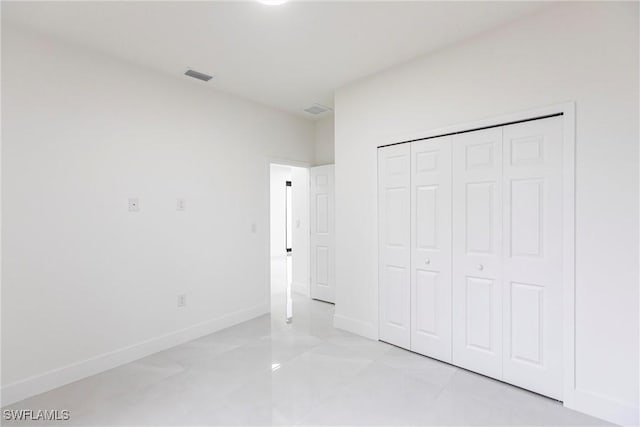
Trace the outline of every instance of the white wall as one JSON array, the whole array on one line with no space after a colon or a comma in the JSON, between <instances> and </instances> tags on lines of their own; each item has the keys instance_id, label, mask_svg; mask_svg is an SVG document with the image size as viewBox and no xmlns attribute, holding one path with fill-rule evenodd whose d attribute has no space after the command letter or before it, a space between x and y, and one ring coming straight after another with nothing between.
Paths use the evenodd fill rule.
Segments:
<instances>
[{"instance_id":1,"label":"white wall","mask_svg":"<svg viewBox=\"0 0 640 427\"><path fill-rule=\"evenodd\" d=\"M334 164L334 148L335 144L334 131L334 116L332 115L327 117L320 119L315 122L315 165L319 165Z\"/></svg>"},{"instance_id":2,"label":"white wall","mask_svg":"<svg viewBox=\"0 0 640 427\"><path fill-rule=\"evenodd\" d=\"M2 196L2 380L4 404L95 372L269 311L268 234L267 158L284 158L309 163L314 159L314 123L207 88L204 83L161 75L78 47L67 45L2 25ZM127 198L139 197L140 213L127 212ZM187 293L187 307L177 309L177 294ZM186 212L175 211L177 197L186 198Z\"/></svg>"},{"instance_id":3,"label":"white wall","mask_svg":"<svg viewBox=\"0 0 640 427\"><path fill-rule=\"evenodd\" d=\"M377 246L376 147L418 132L569 101L576 101L576 327L575 394L564 398L580 410L618 422L638 423L638 388L638 152L639 130L638 3L595 3L569 3L550 6L539 13L438 52L344 87L335 93L336 149L336 211L337 295L335 325L368 336L377 338Z\"/></svg>"}]
</instances>

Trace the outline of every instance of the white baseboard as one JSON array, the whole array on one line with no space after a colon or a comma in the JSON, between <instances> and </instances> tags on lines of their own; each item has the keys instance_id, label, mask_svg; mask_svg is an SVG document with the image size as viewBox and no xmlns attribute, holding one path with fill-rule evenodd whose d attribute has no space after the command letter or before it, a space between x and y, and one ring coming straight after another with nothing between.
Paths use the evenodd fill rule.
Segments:
<instances>
[{"instance_id":1,"label":"white baseboard","mask_svg":"<svg viewBox=\"0 0 640 427\"><path fill-rule=\"evenodd\" d=\"M333 323L335 328L341 329L373 340L378 340L378 330L376 326L359 320L335 314Z\"/></svg>"},{"instance_id":2,"label":"white baseboard","mask_svg":"<svg viewBox=\"0 0 640 427\"><path fill-rule=\"evenodd\" d=\"M308 297L310 296L310 292L309 285L308 283L296 282L294 281L292 284L292 291L294 292L302 295Z\"/></svg>"},{"instance_id":3,"label":"white baseboard","mask_svg":"<svg viewBox=\"0 0 640 427\"><path fill-rule=\"evenodd\" d=\"M569 398L565 399L564 406L568 408L611 422L621 425L636 426L640 423L640 407L628 402L621 401L610 397L586 390L574 389Z\"/></svg>"},{"instance_id":4,"label":"white baseboard","mask_svg":"<svg viewBox=\"0 0 640 427\"><path fill-rule=\"evenodd\" d=\"M5 406L33 396L136 360L151 354L170 348L260 316L269 313L270 308L268 302L247 309L241 310L210 320L158 337L88 359L61 367L2 387L1 392L2 399L0 406Z\"/></svg>"}]
</instances>

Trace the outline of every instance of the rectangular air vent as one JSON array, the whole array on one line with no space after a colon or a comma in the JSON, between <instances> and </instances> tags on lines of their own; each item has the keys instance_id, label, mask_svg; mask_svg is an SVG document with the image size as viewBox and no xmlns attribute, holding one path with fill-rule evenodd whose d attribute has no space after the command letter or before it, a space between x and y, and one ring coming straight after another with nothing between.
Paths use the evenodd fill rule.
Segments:
<instances>
[{"instance_id":1,"label":"rectangular air vent","mask_svg":"<svg viewBox=\"0 0 640 427\"><path fill-rule=\"evenodd\" d=\"M185 75L204 81L209 81L212 77L212 76L193 70L190 69L185 72Z\"/></svg>"},{"instance_id":2,"label":"rectangular air vent","mask_svg":"<svg viewBox=\"0 0 640 427\"><path fill-rule=\"evenodd\" d=\"M306 112L310 114L316 115L324 113L331 110L330 109L330 108L320 104L313 104L313 105L303 110Z\"/></svg>"}]
</instances>

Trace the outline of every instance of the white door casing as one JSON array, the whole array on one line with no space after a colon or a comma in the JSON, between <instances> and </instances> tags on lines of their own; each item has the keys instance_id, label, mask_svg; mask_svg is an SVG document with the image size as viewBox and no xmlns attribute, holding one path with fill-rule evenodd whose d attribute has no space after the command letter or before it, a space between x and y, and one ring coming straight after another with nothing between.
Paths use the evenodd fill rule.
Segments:
<instances>
[{"instance_id":1,"label":"white door casing","mask_svg":"<svg viewBox=\"0 0 640 427\"><path fill-rule=\"evenodd\" d=\"M411 143L411 338L411 350L447 362L451 362L451 317L452 309L451 266L451 181L452 177L451 150L451 135Z\"/></svg>"},{"instance_id":2,"label":"white door casing","mask_svg":"<svg viewBox=\"0 0 640 427\"><path fill-rule=\"evenodd\" d=\"M379 236L379 335L381 340L405 348L410 349L410 254L411 250L410 221L410 179L411 147L407 144L403 144L378 149L378 194Z\"/></svg>"},{"instance_id":3,"label":"white door casing","mask_svg":"<svg viewBox=\"0 0 640 427\"><path fill-rule=\"evenodd\" d=\"M562 209L563 125L562 116L510 125L503 128L503 186L504 190L503 225L503 326L503 379L508 382L560 400L562 399L562 313L563 213Z\"/></svg>"},{"instance_id":4,"label":"white door casing","mask_svg":"<svg viewBox=\"0 0 640 427\"><path fill-rule=\"evenodd\" d=\"M335 302L335 247L334 243L335 237L334 210L334 165L326 165L310 168L310 241L311 245L310 264L311 282L310 286L311 298L333 303Z\"/></svg>"},{"instance_id":5,"label":"white door casing","mask_svg":"<svg viewBox=\"0 0 640 427\"><path fill-rule=\"evenodd\" d=\"M502 128L492 128L455 135L453 140L453 362L457 365L498 379L502 377L502 161Z\"/></svg>"}]
</instances>

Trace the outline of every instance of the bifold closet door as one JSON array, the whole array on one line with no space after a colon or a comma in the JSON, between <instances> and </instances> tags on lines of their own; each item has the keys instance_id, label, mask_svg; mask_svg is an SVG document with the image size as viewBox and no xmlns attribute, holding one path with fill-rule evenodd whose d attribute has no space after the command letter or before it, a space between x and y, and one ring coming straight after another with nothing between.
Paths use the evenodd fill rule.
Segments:
<instances>
[{"instance_id":1,"label":"bifold closet door","mask_svg":"<svg viewBox=\"0 0 640 427\"><path fill-rule=\"evenodd\" d=\"M410 254L411 250L410 237L410 163L411 153L410 144L401 144L378 149L378 155L379 251L379 336L381 340L405 348L410 348Z\"/></svg>"},{"instance_id":2,"label":"bifold closet door","mask_svg":"<svg viewBox=\"0 0 640 427\"><path fill-rule=\"evenodd\" d=\"M453 135L453 363L467 369L500 379L502 372L502 189L502 127Z\"/></svg>"},{"instance_id":3,"label":"bifold closet door","mask_svg":"<svg viewBox=\"0 0 640 427\"><path fill-rule=\"evenodd\" d=\"M411 350L447 362L451 362L451 218L451 136L445 136L411 143L411 242L412 246L411 281Z\"/></svg>"},{"instance_id":4,"label":"bifold closet door","mask_svg":"<svg viewBox=\"0 0 640 427\"><path fill-rule=\"evenodd\" d=\"M503 364L503 379L508 382L560 400L562 396L562 198L562 146L562 117L553 117L503 127L504 150L503 173L504 202L503 215L504 219L503 296L504 351Z\"/></svg>"}]
</instances>

